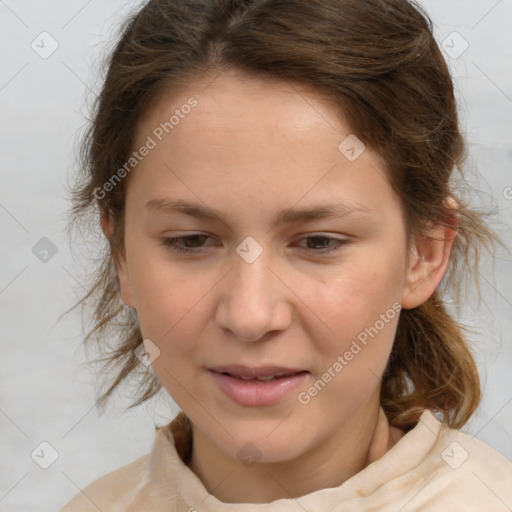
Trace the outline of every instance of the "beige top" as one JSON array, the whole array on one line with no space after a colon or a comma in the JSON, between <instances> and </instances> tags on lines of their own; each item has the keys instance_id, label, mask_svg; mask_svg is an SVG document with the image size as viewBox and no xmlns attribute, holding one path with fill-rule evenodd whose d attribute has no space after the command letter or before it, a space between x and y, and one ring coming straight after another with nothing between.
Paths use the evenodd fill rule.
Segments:
<instances>
[{"instance_id":1,"label":"beige top","mask_svg":"<svg viewBox=\"0 0 512 512\"><path fill-rule=\"evenodd\" d=\"M402 437L386 454L337 487L319 490L295 499L282 499L266 504L231 504L222 502L208 493L200 480L183 461L189 459L191 443L190 425L184 413L180 413L173 421L157 430L151 453L107 474L93 482L64 507L61 512L207 512L362 512L366 511L393 512L432 511L441 512L507 512L512 510L512 464L492 448L469 435L443 425L429 410L425 410L416 426Z\"/></svg>"}]
</instances>

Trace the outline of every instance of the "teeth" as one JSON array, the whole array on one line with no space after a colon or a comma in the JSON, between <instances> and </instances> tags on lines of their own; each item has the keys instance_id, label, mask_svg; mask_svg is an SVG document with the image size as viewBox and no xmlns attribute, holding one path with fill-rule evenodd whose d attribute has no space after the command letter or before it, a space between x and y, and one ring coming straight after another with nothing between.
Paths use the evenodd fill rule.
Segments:
<instances>
[{"instance_id":1,"label":"teeth","mask_svg":"<svg viewBox=\"0 0 512 512\"><path fill-rule=\"evenodd\" d=\"M267 376L263 377L263 376L252 377L236 376L234 377L236 377L243 380L249 380L268 381L275 380L275 379L285 375L287 374L279 374L281 375Z\"/></svg>"},{"instance_id":2,"label":"teeth","mask_svg":"<svg viewBox=\"0 0 512 512\"><path fill-rule=\"evenodd\" d=\"M248 377L226 373L223 374L243 380L251 380L266 381L270 381L283 377L287 376L292 374L289 374L285 373L269 376L264 376Z\"/></svg>"}]
</instances>

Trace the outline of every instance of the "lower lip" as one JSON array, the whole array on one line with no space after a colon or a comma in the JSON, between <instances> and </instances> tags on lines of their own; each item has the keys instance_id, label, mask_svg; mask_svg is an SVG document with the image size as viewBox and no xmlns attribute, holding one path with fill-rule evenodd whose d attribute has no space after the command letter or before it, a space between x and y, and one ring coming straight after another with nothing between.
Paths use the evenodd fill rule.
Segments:
<instances>
[{"instance_id":1,"label":"lower lip","mask_svg":"<svg viewBox=\"0 0 512 512\"><path fill-rule=\"evenodd\" d=\"M245 380L222 373L210 370L210 372L220 390L233 401L240 405L252 407L260 407L272 405L278 402L295 389L302 383L308 374L308 372L303 372L269 381Z\"/></svg>"}]
</instances>

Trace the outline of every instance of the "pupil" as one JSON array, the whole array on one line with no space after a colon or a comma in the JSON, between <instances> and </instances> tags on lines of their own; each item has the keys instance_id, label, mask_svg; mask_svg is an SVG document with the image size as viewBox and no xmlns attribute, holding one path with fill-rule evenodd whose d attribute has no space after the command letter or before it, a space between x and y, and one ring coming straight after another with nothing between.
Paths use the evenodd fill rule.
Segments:
<instances>
[{"instance_id":1,"label":"pupil","mask_svg":"<svg viewBox=\"0 0 512 512\"><path fill-rule=\"evenodd\" d=\"M310 237L308 244L308 247L313 248L325 248L326 244L325 243L327 241L325 237L317 236L313 236L315 237ZM323 240L324 243L322 243Z\"/></svg>"},{"instance_id":2,"label":"pupil","mask_svg":"<svg viewBox=\"0 0 512 512\"><path fill-rule=\"evenodd\" d=\"M192 235L188 237L187 237L185 241L187 246L190 247L196 247L200 245L204 238L204 235Z\"/></svg>"}]
</instances>

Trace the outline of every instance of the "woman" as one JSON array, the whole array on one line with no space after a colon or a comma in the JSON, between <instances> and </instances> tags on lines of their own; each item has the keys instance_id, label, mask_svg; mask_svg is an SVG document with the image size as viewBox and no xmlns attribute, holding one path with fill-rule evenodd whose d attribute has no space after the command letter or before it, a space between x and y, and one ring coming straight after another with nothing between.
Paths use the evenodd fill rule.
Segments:
<instances>
[{"instance_id":1,"label":"woman","mask_svg":"<svg viewBox=\"0 0 512 512\"><path fill-rule=\"evenodd\" d=\"M120 343L109 361L122 365L111 386L98 402L104 406L115 387L141 368L145 369L138 405L164 387L183 412L157 432L151 453L93 482L62 510L196 510L200 511L383 510L503 510L510 506L510 463L489 447L459 431L479 405L480 391L477 370L461 328L444 307L442 291L475 274L472 258L479 245L490 247L498 238L450 187L452 174L463 167L465 146L459 128L451 78L426 14L407 0L197 1L149 1L126 25L113 55L84 149L84 179L75 188L75 218L95 206L110 251L87 298L95 297L97 326L88 336L117 334Z\"/></svg>"}]
</instances>

